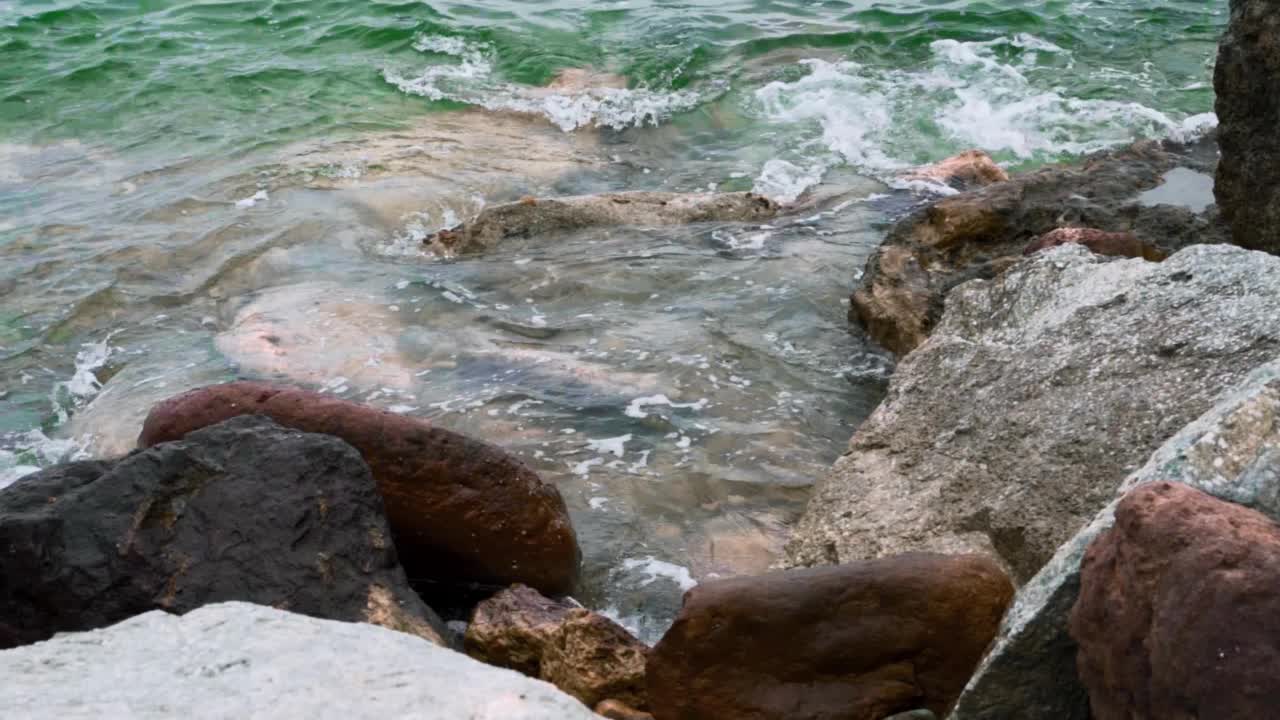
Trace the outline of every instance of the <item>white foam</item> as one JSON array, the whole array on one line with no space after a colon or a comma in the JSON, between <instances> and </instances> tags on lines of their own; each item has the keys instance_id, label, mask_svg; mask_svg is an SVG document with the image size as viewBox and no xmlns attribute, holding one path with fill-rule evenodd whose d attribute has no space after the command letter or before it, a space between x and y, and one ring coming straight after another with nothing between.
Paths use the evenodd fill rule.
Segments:
<instances>
[{"instance_id":1,"label":"white foam","mask_svg":"<svg viewBox=\"0 0 1280 720\"><path fill-rule=\"evenodd\" d=\"M1217 123L1211 113L1183 119L1130 100L1073 97L1063 94L1060 73L1075 62L1069 51L1033 35L1023 34L983 42L935 41L930 45L931 57L924 66L906 69L812 59L800 61L808 73L799 79L769 83L755 92L749 109L763 121L780 126L778 136L796 138L781 145L776 156L764 163L755 183L755 190L785 202L796 198L834 166L846 164L890 183L904 170L919 163L920 121L925 119L941 130L951 153L973 148L1027 160L1093 152L1141 137L1169 137L1185 141L1200 136ZM917 184L913 189L929 192L946 192L942 186ZM1135 76L1123 82L1149 86L1153 78ZM1091 72L1100 81L1115 68L1100 68ZM1053 55L1053 63L1040 62L1045 55Z\"/></svg>"},{"instance_id":2,"label":"white foam","mask_svg":"<svg viewBox=\"0 0 1280 720\"><path fill-rule=\"evenodd\" d=\"M709 98L689 90L665 92L646 89L590 88L571 94L554 93L495 80L491 48L484 44L468 42L460 38L422 35L414 45L420 51L451 56L457 62L429 65L416 76L407 76L391 69L383 70L384 79L404 92L437 101L446 100L466 103L494 111L504 111L543 116L565 132L592 126L619 129L657 124L676 114L692 110Z\"/></svg>"},{"instance_id":3,"label":"white foam","mask_svg":"<svg viewBox=\"0 0 1280 720\"><path fill-rule=\"evenodd\" d=\"M235 207L242 209L246 209L254 207L259 202L264 202L270 199L266 190L259 190L254 195L235 201Z\"/></svg>"},{"instance_id":4,"label":"white foam","mask_svg":"<svg viewBox=\"0 0 1280 720\"><path fill-rule=\"evenodd\" d=\"M84 441L64 438L52 439L48 437L38 428L21 434L13 434L5 437L4 443L15 450L0 450L0 489L10 486L22 478L50 465L87 459L91 456Z\"/></svg>"},{"instance_id":5,"label":"white foam","mask_svg":"<svg viewBox=\"0 0 1280 720\"><path fill-rule=\"evenodd\" d=\"M624 412L627 416L639 419L646 418L648 414L643 408L651 406L668 406L672 408L702 410L708 405L708 400L704 398L692 403L675 403L663 394L637 398L632 400Z\"/></svg>"},{"instance_id":6,"label":"white foam","mask_svg":"<svg viewBox=\"0 0 1280 720\"><path fill-rule=\"evenodd\" d=\"M95 373L103 367L116 350L109 342L119 331L112 331L101 341L82 345L76 356L73 374L69 380L55 384L51 393L51 404L60 424L68 421L71 412L82 407L101 390L102 386Z\"/></svg>"},{"instance_id":7,"label":"white foam","mask_svg":"<svg viewBox=\"0 0 1280 720\"><path fill-rule=\"evenodd\" d=\"M672 581L683 591L688 591L697 585L697 581L692 577L688 568L658 559L652 555L642 558L625 559L622 564L623 568L629 571L641 571L644 575L639 584L643 587L650 585L660 579L666 579Z\"/></svg>"},{"instance_id":8,"label":"white foam","mask_svg":"<svg viewBox=\"0 0 1280 720\"><path fill-rule=\"evenodd\" d=\"M632 433L626 435L610 438L588 440L587 445L589 449L599 454L612 454L621 459L625 453L625 444L633 439Z\"/></svg>"}]
</instances>

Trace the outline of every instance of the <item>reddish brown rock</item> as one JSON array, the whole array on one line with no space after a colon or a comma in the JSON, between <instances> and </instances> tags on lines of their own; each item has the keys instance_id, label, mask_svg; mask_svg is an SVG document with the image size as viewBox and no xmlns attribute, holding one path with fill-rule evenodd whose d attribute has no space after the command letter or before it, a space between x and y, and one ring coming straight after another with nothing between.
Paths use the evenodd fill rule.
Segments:
<instances>
[{"instance_id":1,"label":"reddish brown rock","mask_svg":"<svg viewBox=\"0 0 1280 720\"><path fill-rule=\"evenodd\" d=\"M660 720L720 720L726 717L758 720L879 720L897 712L925 707L943 717L979 661L1013 595L1013 586L999 566L986 557L912 553L887 558L703 583L687 593L680 616L650 656L647 675L651 712Z\"/></svg>"},{"instance_id":2,"label":"reddish brown rock","mask_svg":"<svg viewBox=\"0 0 1280 720\"><path fill-rule=\"evenodd\" d=\"M1280 706L1280 526L1256 511L1214 498L1181 483L1154 483L1132 490L1117 507L1114 527L1093 540L1081 565L1081 590L1070 620L1070 632L1079 645L1077 669L1090 697L1093 717L1099 720L1273 717Z\"/></svg>"},{"instance_id":3,"label":"reddish brown rock","mask_svg":"<svg viewBox=\"0 0 1280 720\"><path fill-rule=\"evenodd\" d=\"M907 174L908 178L926 179L943 183L958 189L976 188L1010 180L1009 176L1005 170L997 165L988 153L976 149L966 151L933 164L918 168Z\"/></svg>"},{"instance_id":4,"label":"reddish brown rock","mask_svg":"<svg viewBox=\"0 0 1280 720\"><path fill-rule=\"evenodd\" d=\"M1143 242L1131 232L1109 232L1093 228L1072 228L1056 228L1033 239L1023 250L1023 255L1028 256L1040 251L1067 244L1081 244L1097 255L1145 259L1157 262L1165 259L1168 255L1158 248Z\"/></svg>"},{"instance_id":5,"label":"reddish brown rock","mask_svg":"<svg viewBox=\"0 0 1280 720\"><path fill-rule=\"evenodd\" d=\"M594 713L610 720L654 720L654 716L649 713L637 710L619 701L610 699L597 704L594 709Z\"/></svg>"},{"instance_id":6,"label":"reddish brown rock","mask_svg":"<svg viewBox=\"0 0 1280 720\"><path fill-rule=\"evenodd\" d=\"M648 648L611 620L582 608L548 599L530 588L516 585L501 592L476 606L466 633L465 646L468 655L487 663L512 669L547 681L591 707L611 698L641 710L646 707L645 666Z\"/></svg>"},{"instance_id":7,"label":"reddish brown rock","mask_svg":"<svg viewBox=\"0 0 1280 720\"><path fill-rule=\"evenodd\" d=\"M552 595L570 592L576 579L580 556L574 531L560 493L517 459L497 447L432 425L426 422L304 390L251 382L237 382L194 390L162 402L150 411L139 440L141 448L181 438L190 432L239 415L262 414L289 428L340 437L359 451L371 469L383 499L396 548L410 578L506 585L520 581Z\"/></svg>"}]
</instances>

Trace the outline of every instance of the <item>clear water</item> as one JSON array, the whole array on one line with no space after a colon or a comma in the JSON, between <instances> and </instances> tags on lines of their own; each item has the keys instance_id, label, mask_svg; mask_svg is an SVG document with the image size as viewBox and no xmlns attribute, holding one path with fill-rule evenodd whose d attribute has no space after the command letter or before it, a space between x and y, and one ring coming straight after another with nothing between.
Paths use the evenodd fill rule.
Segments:
<instances>
[{"instance_id":1,"label":"clear water","mask_svg":"<svg viewBox=\"0 0 1280 720\"><path fill-rule=\"evenodd\" d=\"M616 614L651 639L662 631L686 586L704 577L765 569L815 480L880 397L888 362L846 325L844 300L887 221L873 197L901 191L900 171L972 147L986 148L1011 169L1038 165L1142 137L1189 136L1212 126L1212 61L1226 0L979 2L965 0L660 2L239 2L0 0L0 486L50 461L126 450L151 402L192 386L238 377L285 379L415 415L509 446L563 490L581 534L588 570L580 600ZM700 190L756 189L807 208L769 226L594 230L512 243L485 257L447 263L421 254L419 239L490 204L523 196L628 189ZM571 67L594 73L574 88L544 88Z\"/></svg>"}]
</instances>

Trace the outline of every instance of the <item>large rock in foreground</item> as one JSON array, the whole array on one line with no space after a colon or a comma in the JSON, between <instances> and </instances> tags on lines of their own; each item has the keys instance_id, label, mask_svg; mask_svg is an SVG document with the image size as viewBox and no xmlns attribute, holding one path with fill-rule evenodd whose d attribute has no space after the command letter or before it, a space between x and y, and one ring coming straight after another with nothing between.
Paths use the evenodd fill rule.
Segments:
<instances>
[{"instance_id":1,"label":"large rock in foreground","mask_svg":"<svg viewBox=\"0 0 1280 720\"><path fill-rule=\"evenodd\" d=\"M599 720L583 706L549 685L506 670L489 667L457 653L410 636L367 625L325 621L241 602L207 606L181 617L154 611L103 630L65 636L32 646L0 652L0 704L6 718L49 720L74 717L160 719L175 718L275 718L348 720L425 717L488 720Z\"/></svg>"},{"instance_id":2,"label":"large rock in foreground","mask_svg":"<svg viewBox=\"0 0 1280 720\"><path fill-rule=\"evenodd\" d=\"M158 404L148 416L138 443L143 447L184 437L189 432L239 415L264 415L289 428L338 436L355 447L369 464L385 502L387 516L402 562L410 577L449 582L476 582L502 586L522 582L550 595L570 593L577 577L580 553L565 504L555 486L546 484L527 466L498 447L407 417L310 391L251 382L237 382L194 390Z\"/></svg>"},{"instance_id":3,"label":"large rock in foreground","mask_svg":"<svg viewBox=\"0 0 1280 720\"><path fill-rule=\"evenodd\" d=\"M1217 170L1214 191L1223 215L1230 225L1233 241L1243 246L1280 254L1280 104L1275 99L1280 96L1280 14L1272 0L1230 0L1230 24L1220 44L1214 80L1216 94L1215 109L1219 119L1219 140L1222 159Z\"/></svg>"},{"instance_id":4,"label":"large rock in foreground","mask_svg":"<svg viewBox=\"0 0 1280 720\"><path fill-rule=\"evenodd\" d=\"M988 645L1013 594L1013 586L998 565L980 556L907 555L826 568L782 571L754 577L705 582L686 593L680 616L651 654L648 670L650 707L658 720L721 720L728 717L767 720L880 720L896 712L926 707L940 715L948 710Z\"/></svg>"},{"instance_id":5,"label":"large rock in foreground","mask_svg":"<svg viewBox=\"0 0 1280 720\"><path fill-rule=\"evenodd\" d=\"M1113 523L1114 502L1058 551L1051 561L1022 589L1004 619L997 641L960 698L951 720L1089 720L1088 699L1076 673L1077 646L1067 633L1068 617L1079 594L1081 561L1090 543ZM1255 370L1247 380L1221 396L1213 409L1183 429L1155 452L1141 469L1127 478L1121 490L1128 490L1149 482L1168 481L1183 483L1230 502L1253 508L1274 520L1280 520L1280 361Z\"/></svg>"},{"instance_id":6,"label":"large rock in foreground","mask_svg":"<svg viewBox=\"0 0 1280 720\"><path fill-rule=\"evenodd\" d=\"M608 700L621 701L632 708L646 708L645 669L648 648L615 622L583 608L549 599L526 586L513 586L476 605L466 632L465 645L468 654L489 664L512 669L547 681L592 707Z\"/></svg>"},{"instance_id":7,"label":"large rock in foreground","mask_svg":"<svg viewBox=\"0 0 1280 720\"><path fill-rule=\"evenodd\" d=\"M1160 264L1135 259L1107 261L1075 245L1055 248L1026 259L994 280L969 283L952 292L944 319L931 338L898 365L885 401L854 435L848 452L818 486L788 548L793 564L834 563L915 550L986 553L1004 560L1020 582L1032 577L1059 548L1113 499L1121 482L1170 436L1210 408L1216 396L1280 352L1280 258L1225 245L1189 247Z\"/></svg>"},{"instance_id":8,"label":"large rock in foreground","mask_svg":"<svg viewBox=\"0 0 1280 720\"><path fill-rule=\"evenodd\" d=\"M1130 234L1134 240L1111 251L1107 245L1095 246L1110 253L1159 259L1193 243L1226 242L1226 232L1213 210L1197 214L1187 207L1144 204L1139 193L1158 187L1174 168L1187 168L1200 173L1212 173L1216 151L1211 139L1187 147L1143 141L1131 147L1090 157L1079 165L1051 167L1016 176L1012 180L939 200L898 222L867 263L858 289L851 298L850 318L860 324L878 344L902 356L924 342L942 317L946 295L955 287L972 279L991 279L1022 254L1030 242L1061 227Z\"/></svg>"},{"instance_id":9,"label":"large rock in foreground","mask_svg":"<svg viewBox=\"0 0 1280 720\"><path fill-rule=\"evenodd\" d=\"M1273 715L1280 706L1280 526L1255 510L1219 500L1182 484L1154 483L1134 489L1117 505L1114 527L1093 540L1081 566L1081 593L1071 617L1070 633L1079 644L1078 672L1089 693L1095 720L1127 720L1131 718L1258 718Z\"/></svg>"},{"instance_id":10,"label":"large rock in foreground","mask_svg":"<svg viewBox=\"0 0 1280 720\"><path fill-rule=\"evenodd\" d=\"M264 418L240 418L193 433L184 441L163 444L116 461L74 463L46 469L0 492L0 648L44 640L55 633L99 628L156 608L182 613L212 602L242 600L332 619L373 622L443 643L443 625L410 588L396 557L375 484L355 449L336 438L287 430Z\"/></svg>"}]
</instances>

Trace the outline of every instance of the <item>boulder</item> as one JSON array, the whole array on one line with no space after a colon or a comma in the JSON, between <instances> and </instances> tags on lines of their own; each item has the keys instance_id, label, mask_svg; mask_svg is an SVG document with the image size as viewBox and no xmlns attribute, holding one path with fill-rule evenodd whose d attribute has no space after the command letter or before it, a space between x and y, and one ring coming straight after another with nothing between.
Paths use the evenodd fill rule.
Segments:
<instances>
[{"instance_id":1,"label":"boulder","mask_svg":"<svg viewBox=\"0 0 1280 720\"><path fill-rule=\"evenodd\" d=\"M55 633L103 627L156 608L182 613L212 602L243 600L326 618L374 623L443 643L443 624L410 588L397 559L376 487L360 454L340 439L285 429L264 418L238 418L191 434L183 441L162 444L115 461L70 463L43 470L0 492L0 648L44 640Z\"/></svg>"},{"instance_id":2,"label":"boulder","mask_svg":"<svg viewBox=\"0 0 1280 720\"><path fill-rule=\"evenodd\" d=\"M1092 228L1058 228L1035 238L1024 248L1022 255L1029 255L1054 247L1067 244L1080 244L1095 254L1118 257L1139 258L1159 262L1167 257L1160 249L1142 242L1132 232L1108 232Z\"/></svg>"},{"instance_id":3,"label":"boulder","mask_svg":"<svg viewBox=\"0 0 1280 720\"><path fill-rule=\"evenodd\" d=\"M1243 246L1280 254L1280 129L1280 106L1274 100L1280 93L1280 18L1273 3L1267 0L1231 0L1228 28L1220 43L1214 78L1221 158L1215 179L1214 192L1223 216L1230 225L1233 242Z\"/></svg>"},{"instance_id":4,"label":"boulder","mask_svg":"<svg viewBox=\"0 0 1280 720\"><path fill-rule=\"evenodd\" d=\"M906 178L938 182L958 190L978 188L1010 180L1008 173L995 162L985 151L975 149L966 151L933 164L921 167L907 173Z\"/></svg>"},{"instance_id":5,"label":"boulder","mask_svg":"<svg viewBox=\"0 0 1280 720\"><path fill-rule=\"evenodd\" d=\"M947 293L968 280L993 277L1008 265L1006 258L1019 256L1032 239L1064 226L1132 233L1146 250L1163 256L1193 243L1226 242L1226 232L1214 209L1198 214L1184 207L1145 204L1139 193L1159 186L1169 171L1184 167L1211 173L1217 155L1211 138L1189 146L1143 142L1124 149L1092 156L1079 165L1051 167L1016 176L1012 180L942 198L895 223L880 248L871 255L851 300L850 319L860 324L878 344L901 356L921 344L941 318Z\"/></svg>"},{"instance_id":6,"label":"boulder","mask_svg":"<svg viewBox=\"0 0 1280 720\"><path fill-rule=\"evenodd\" d=\"M1268 717L1280 706L1280 526L1259 512L1215 498L1182 484L1161 482L1144 485L1130 492L1116 507L1114 526L1092 541L1081 565L1081 590L1070 619L1070 635L1080 644L1077 665L1096 720L1125 720L1129 718Z\"/></svg>"},{"instance_id":7,"label":"boulder","mask_svg":"<svg viewBox=\"0 0 1280 720\"><path fill-rule=\"evenodd\" d=\"M505 239L592 227L626 225L664 226L700 222L763 222L772 219L781 207L767 197L748 192L716 193L676 193L641 191L539 199L530 197L514 202L487 207L474 219L456 228L443 230L423 240L433 251L446 256L481 252L495 246Z\"/></svg>"},{"instance_id":8,"label":"boulder","mask_svg":"<svg viewBox=\"0 0 1280 720\"><path fill-rule=\"evenodd\" d=\"M1079 593L1081 561L1092 540L1113 524L1114 501L1057 552L1051 561L1020 590L1002 625L998 638L961 697L952 716L953 720L990 720L994 718L1016 718L1030 720L1089 720L1088 698L1076 675L1077 646L1067 633L1068 617ZM1280 361L1256 369L1243 383L1223 394L1213 408L1161 446L1142 468L1125 479L1121 492L1155 481L1179 482L1240 505L1255 508L1273 520L1280 519Z\"/></svg>"},{"instance_id":9,"label":"boulder","mask_svg":"<svg viewBox=\"0 0 1280 720\"><path fill-rule=\"evenodd\" d=\"M648 648L620 626L603 616L573 605L548 599L530 588L517 585L505 590L476 606L467 629L464 646L472 657L490 664L511 669L548 681L591 707L611 698L641 710L648 706L645 688L645 665Z\"/></svg>"},{"instance_id":10,"label":"boulder","mask_svg":"<svg viewBox=\"0 0 1280 720\"><path fill-rule=\"evenodd\" d=\"M447 583L472 582L501 586L521 582L553 595L570 592L576 580L580 557L575 533L560 493L515 457L497 447L432 425L425 421L342 400L316 392L251 382L235 382L191 391L156 405L146 420L138 443L143 447L180 438L193 430L240 415L262 414L287 427L339 436L356 448L369 465L383 497L394 541L409 577Z\"/></svg>"},{"instance_id":11,"label":"boulder","mask_svg":"<svg viewBox=\"0 0 1280 720\"><path fill-rule=\"evenodd\" d=\"M373 626L316 619L271 608L236 602L209 605L181 616L152 611L105 629L63 636L31 646L0 652L0 703L6 717L46 720L58 718L340 718L353 720L420 717L520 720L599 720L588 709L551 686L507 670L489 667L460 654L408 635Z\"/></svg>"},{"instance_id":12,"label":"boulder","mask_svg":"<svg viewBox=\"0 0 1280 720\"><path fill-rule=\"evenodd\" d=\"M997 564L981 556L905 555L832 567L781 571L759 576L705 582L686 593L682 610L671 629L654 649L647 670L650 705L655 718L689 720L740 718L792 720L880 720L894 713L925 707L938 714L946 713L988 645L1013 594L1013 586Z\"/></svg>"},{"instance_id":13,"label":"boulder","mask_svg":"<svg viewBox=\"0 0 1280 720\"><path fill-rule=\"evenodd\" d=\"M914 550L985 553L1001 559L1020 583L1035 575L1052 555L1114 497L1119 484L1168 438L1211 407L1215 397L1280 351L1280 258L1227 245L1192 246L1157 264L1135 259L1109 261L1069 244L1026 258L994 280L969 283L952 292L944 319L930 339L898 364L886 399L854 435L848 452L818 484L788 546L789 561L796 565L844 562Z\"/></svg>"}]
</instances>

